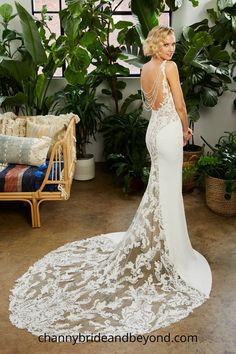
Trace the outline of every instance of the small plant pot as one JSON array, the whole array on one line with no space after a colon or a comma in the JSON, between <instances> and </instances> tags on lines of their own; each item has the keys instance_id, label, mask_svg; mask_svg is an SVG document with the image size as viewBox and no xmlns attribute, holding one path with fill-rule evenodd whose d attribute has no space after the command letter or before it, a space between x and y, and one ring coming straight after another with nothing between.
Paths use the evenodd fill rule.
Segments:
<instances>
[{"instance_id":1,"label":"small plant pot","mask_svg":"<svg viewBox=\"0 0 236 354\"><path fill-rule=\"evenodd\" d=\"M81 181L90 180L94 178L95 176L95 165L94 156L93 154L89 154L84 158L79 158L76 162L74 179L77 180Z\"/></svg>"},{"instance_id":2,"label":"small plant pot","mask_svg":"<svg viewBox=\"0 0 236 354\"><path fill-rule=\"evenodd\" d=\"M188 144L184 146L183 150L183 158L184 162L193 161L193 160L197 161L204 152L205 144L202 145L202 146L190 144ZM193 157L194 155L194 159Z\"/></svg>"},{"instance_id":3,"label":"small plant pot","mask_svg":"<svg viewBox=\"0 0 236 354\"><path fill-rule=\"evenodd\" d=\"M188 181L183 183L182 188L182 192L185 194L193 192L193 191L196 186L196 181L194 177L192 179Z\"/></svg>"},{"instance_id":4,"label":"small plant pot","mask_svg":"<svg viewBox=\"0 0 236 354\"><path fill-rule=\"evenodd\" d=\"M236 193L232 193L231 199L227 201L224 197L225 193L225 180L220 179L209 176L206 176L206 203L209 208L210 209L217 214L225 216L235 216L236 214Z\"/></svg>"}]
</instances>

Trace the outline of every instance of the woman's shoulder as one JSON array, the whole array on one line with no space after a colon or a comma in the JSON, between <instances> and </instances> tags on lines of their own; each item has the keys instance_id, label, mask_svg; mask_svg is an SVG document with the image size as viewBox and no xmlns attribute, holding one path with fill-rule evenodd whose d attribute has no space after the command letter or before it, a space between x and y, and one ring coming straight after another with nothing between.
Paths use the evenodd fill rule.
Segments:
<instances>
[{"instance_id":1,"label":"woman's shoulder","mask_svg":"<svg viewBox=\"0 0 236 354\"><path fill-rule=\"evenodd\" d=\"M167 61L166 62L166 68L170 70L173 69L177 69L177 65L174 61L170 60L169 60Z\"/></svg>"},{"instance_id":2,"label":"woman's shoulder","mask_svg":"<svg viewBox=\"0 0 236 354\"><path fill-rule=\"evenodd\" d=\"M150 65L150 61L145 63L142 65L142 71L148 69Z\"/></svg>"},{"instance_id":3,"label":"woman's shoulder","mask_svg":"<svg viewBox=\"0 0 236 354\"><path fill-rule=\"evenodd\" d=\"M172 77L176 77L176 74L178 77L178 69L177 65L174 61L170 60L171 61L167 61L166 64L165 70L167 79L171 78Z\"/></svg>"}]
</instances>

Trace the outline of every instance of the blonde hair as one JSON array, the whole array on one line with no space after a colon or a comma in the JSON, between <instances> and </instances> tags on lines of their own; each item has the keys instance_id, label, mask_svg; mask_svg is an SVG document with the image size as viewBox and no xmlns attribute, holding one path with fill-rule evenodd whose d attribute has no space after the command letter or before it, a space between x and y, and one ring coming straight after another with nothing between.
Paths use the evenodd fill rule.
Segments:
<instances>
[{"instance_id":1,"label":"blonde hair","mask_svg":"<svg viewBox=\"0 0 236 354\"><path fill-rule=\"evenodd\" d=\"M147 38L146 39L143 44L143 51L145 56L153 56L158 53L159 50L161 46L164 42L164 39L169 35L174 34L174 30L172 27L164 26L155 26L148 34Z\"/></svg>"}]
</instances>

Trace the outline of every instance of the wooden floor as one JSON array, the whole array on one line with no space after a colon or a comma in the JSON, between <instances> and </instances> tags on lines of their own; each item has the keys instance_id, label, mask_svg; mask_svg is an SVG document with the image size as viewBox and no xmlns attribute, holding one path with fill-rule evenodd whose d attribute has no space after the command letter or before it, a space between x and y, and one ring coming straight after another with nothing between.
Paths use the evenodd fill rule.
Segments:
<instances>
[{"instance_id":1,"label":"wooden floor","mask_svg":"<svg viewBox=\"0 0 236 354\"><path fill-rule=\"evenodd\" d=\"M209 262L213 273L213 286L210 299L187 317L179 322L157 331L151 334L165 336L166 342L153 342L148 341L119 343L90 343L82 344L62 343L49 343L39 342L38 338L25 330L18 329L9 322L8 315L8 302L9 290L14 286L14 281L26 271L33 263L52 250L66 243L103 233L119 231L124 231L128 228L142 197L142 193L135 195L125 196L114 182L113 178L104 168L103 164L98 164L95 180L83 182L74 181L70 200L63 202L48 202L41 205L41 214L42 228L33 230L30 225L30 209L22 203L0 202L0 276L1 282L0 305L0 354L54 354L81 353L85 354L106 353L126 353L189 354L200 353L229 354L236 353L236 322L235 318L236 308L236 217L227 218L215 215L206 207L203 193L196 189L192 194L184 195L184 201L189 234L193 247L205 256ZM187 336L197 336L197 342L188 341ZM183 342L176 342L173 337L177 335L181 336Z\"/></svg>"}]
</instances>

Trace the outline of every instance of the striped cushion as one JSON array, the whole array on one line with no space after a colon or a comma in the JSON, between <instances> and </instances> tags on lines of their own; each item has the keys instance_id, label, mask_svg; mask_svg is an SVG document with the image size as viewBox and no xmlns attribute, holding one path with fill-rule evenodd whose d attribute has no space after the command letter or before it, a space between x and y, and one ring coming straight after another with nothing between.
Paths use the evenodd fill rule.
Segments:
<instances>
[{"instance_id":1,"label":"striped cushion","mask_svg":"<svg viewBox=\"0 0 236 354\"><path fill-rule=\"evenodd\" d=\"M27 137L40 138L43 136L47 136L51 138L51 143L47 156L50 157L52 151L53 145L54 147L55 142L63 138L66 131L66 125L62 123L63 124L39 124L29 121L27 121L26 131L26 135Z\"/></svg>"}]
</instances>

